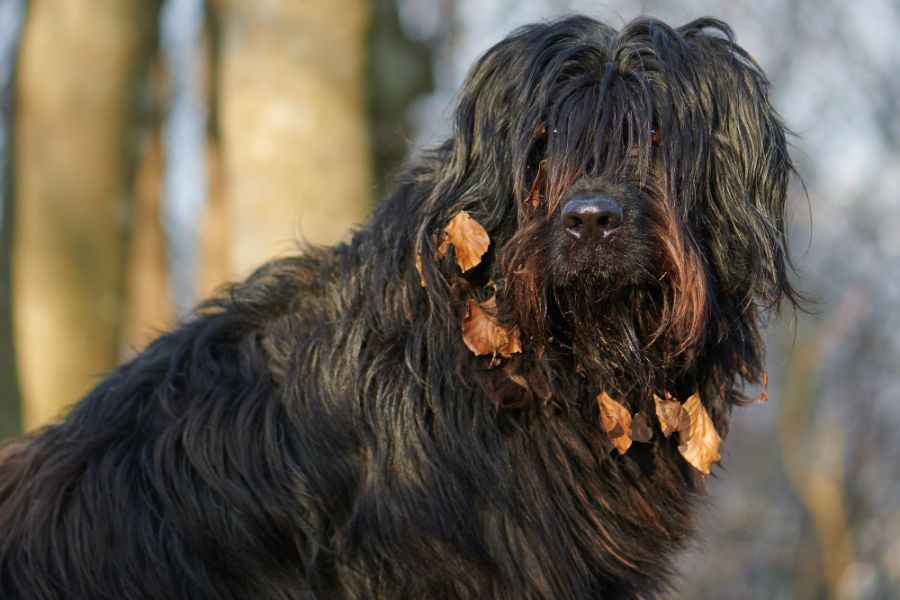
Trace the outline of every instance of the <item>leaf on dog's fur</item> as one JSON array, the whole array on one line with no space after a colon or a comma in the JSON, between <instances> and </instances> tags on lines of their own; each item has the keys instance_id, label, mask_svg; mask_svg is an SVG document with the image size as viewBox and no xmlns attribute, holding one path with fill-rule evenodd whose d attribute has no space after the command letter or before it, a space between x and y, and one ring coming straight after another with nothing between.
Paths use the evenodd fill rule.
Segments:
<instances>
[{"instance_id":1,"label":"leaf on dog's fur","mask_svg":"<svg viewBox=\"0 0 900 600\"><path fill-rule=\"evenodd\" d=\"M421 287L426 287L426 282L423 275L423 266L422 261L421 254L416 254L416 269L418 273Z\"/></svg>"},{"instance_id":2,"label":"leaf on dog's fur","mask_svg":"<svg viewBox=\"0 0 900 600\"><path fill-rule=\"evenodd\" d=\"M658 418L662 432L665 437L669 437L672 433L687 430L690 424L690 419L689 415L682 404L671 397L669 393L665 391L665 400L654 394L654 398L656 409L656 414Z\"/></svg>"},{"instance_id":3,"label":"leaf on dog's fur","mask_svg":"<svg viewBox=\"0 0 900 600\"><path fill-rule=\"evenodd\" d=\"M536 174L529 194L522 203L531 206L532 208L537 207L540 201L540 192L544 174L544 167L546 160L542 160L538 165Z\"/></svg>"},{"instance_id":4,"label":"leaf on dog's fur","mask_svg":"<svg viewBox=\"0 0 900 600\"><path fill-rule=\"evenodd\" d=\"M709 475L709 466L720 459L718 450L722 441L713 424L712 420L701 402L699 395L695 393L683 405L689 416L690 423L688 429L680 432L680 443L678 450L691 465L705 475Z\"/></svg>"},{"instance_id":5,"label":"leaf on dog's fur","mask_svg":"<svg viewBox=\"0 0 900 600\"><path fill-rule=\"evenodd\" d=\"M765 403L768 399L768 392L767 394L768 381L767 372L764 368L763 373L763 378L762 382L763 386L763 389L760 393L758 399L758 403Z\"/></svg>"},{"instance_id":6,"label":"leaf on dog's fur","mask_svg":"<svg viewBox=\"0 0 900 600\"><path fill-rule=\"evenodd\" d=\"M460 211L448 224L444 229L444 234L437 250L439 256L445 256L451 243L455 249L456 259L460 269L464 272L480 264L482 257L490 245L490 239L486 230L465 211Z\"/></svg>"},{"instance_id":7,"label":"leaf on dog's fur","mask_svg":"<svg viewBox=\"0 0 900 600\"><path fill-rule=\"evenodd\" d=\"M630 411L620 403L612 398L604 391L596 397L599 407L602 427L621 455L626 453L632 443L632 417Z\"/></svg>"},{"instance_id":8,"label":"leaf on dog's fur","mask_svg":"<svg viewBox=\"0 0 900 600\"><path fill-rule=\"evenodd\" d=\"M639 413L634 415L632 422L632 431L631 438L633 441L646 443L651 441L653 437L653 430L647 422L642 414Z\"/></svg>"},{"instance_id":9,"label":"leaf on dog's fur","mask_svg":"<svg viewBox=\"0 0 900 600\"><path fill-rule=\"evenodd\" d=\"M522 351L518 328L508 329L497 323L489 314L496 311L496 294L483 303L479 303L473 298L469 298L467 302L467 313L462 322L462 335L464 343L476 356L490 354L495 356L499 355L507 358L514 354Z\"/></svg>"}]
</instances>

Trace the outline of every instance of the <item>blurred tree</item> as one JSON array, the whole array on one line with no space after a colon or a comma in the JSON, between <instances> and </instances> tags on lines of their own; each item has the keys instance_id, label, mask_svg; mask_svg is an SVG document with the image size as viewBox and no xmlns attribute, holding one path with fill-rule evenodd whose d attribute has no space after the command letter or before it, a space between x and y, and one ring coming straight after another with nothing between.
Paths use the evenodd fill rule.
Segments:
<instances>
[{"instance_id":1,"label":"blurred tree","mask_svg":"<svg viewBox=\"0 0 900 600\"><path fill-rule=\"evenodd\" d=\"M131 221L128 238L125 242L127 260L124 275L124 307L122 311L120 358L129 358L139 351L162 331L173 325L174 314L169 285L169 255L164 231L159 217L162 198L163 152L160 128L163 116L167 78L161 62L155 61L151 69L147 94L141 99L144 106L139 112L140 122L137 126L138 159L133 183Z\"/></svg>"},{"instance_id":2,"label":"blurred tree","mask_svg":"<svg viewBox=\"0 0 900 600\"><path fill-rule=\"evenodd\" d=\"M218 93L218 81L221 70L221 11L207 10L205 14L205 26L201 43L205 68L203 74L203 93L206 103L206 153L207 195L200 232L200 246L199 251L200 273L197 292L199 297L207 297L220 288L226 282L233 278L230 267L229 242L232 226L229 217L222 162L221 103Z\"/></svg>"},{"instance_id":3,"label":"blurred tree","mask_svg":"<svg viewBox=\"0 0 900 600\"><path fill-rule=\"evenodd\" d=\"M21 416L20 395L12 335L12 318L10 302L10 256L12 225L12 202L0 202L0 440L19 432L21 428ZM2 165L3 174L0 178L0 193L6 201L10 197L11 181L8 162L4 161Z\"/></svg>"},{"instance_id":4,"label":"blurred tree","mask_svg":"<svg viewBox=\"0 0 900 600\"><path fill-rule=\"evenodd\" d=\"M156 39L158 2L147 0L68 0L64 2L33 0L24 29L18 79L15 152L16 184L16 212L13 269L15 334L24 399L24 418L26 429L45 423L92 385L86 376L106 370L116 362L123 307L124 244L129 226L129 199L136 163L135 123L139 96Z\"/></svg>"},{"instance_id":5,"label":"blurred tree","mask_svg":"<svg viewBox=\"0 0 900 600\"><path fill-rule=\"evenodd\" d=\"M390 178L397 173L409 151L410 141L414 133L410 110L411 105L424 94L431 91L433 86L432 65L432 45L423 39L425 32L413 31L411 36L400 20L396 0L374 0L372 20L368 41L367 66L369 97L368 107L371 124L372 140L372 155L375 177L375 198L380 199L391 186Z\"/></svg>"},{"instance_id":6,"label":"blurred tree","mask_svg":"<svg viewBox=\"0 0 900 600\"><path fill-rule=\"evenodd\" d=\"M295 249L293 241L298 237L312 243L332 243L344 236L349 226L363 221L370 207L371 187L368 132L365 111L364 45L369 19L369 3L365 0L331 0L327 2L297 2L293 0L263 0L251 3L234 0L220 0L215 3L221 30L218 81L217 85L225 191L231 232L228 247L231 276L244 276L266 259Z\"/></svg>"},{"instance_id":7,"label":"blurred tree","mask_svg":"<svg viewBox=\"0 0 900 600\"><path fill-rule=\"evenodd\" d=\"M11 128L14 111L13 94L14 73L19 46L20 32L25 8L23 0L0 0L0 440L19 432L21 425L20 398L12 335L11 295L10 284L10 257L12 233L12 179L10 153Z\"/></svg>"}]
</instances>

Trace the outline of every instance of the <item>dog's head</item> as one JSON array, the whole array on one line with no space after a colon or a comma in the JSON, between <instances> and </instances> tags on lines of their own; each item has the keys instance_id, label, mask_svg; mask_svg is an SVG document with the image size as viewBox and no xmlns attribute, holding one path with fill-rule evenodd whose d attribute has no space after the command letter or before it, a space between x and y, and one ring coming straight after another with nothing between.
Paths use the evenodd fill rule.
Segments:
<instances>
[{"instance_id":1,"label":"dog's head","mask_svg":"<svg viewBox=\"0 0 900 600\"><path fill-rule=\"evenodd\" d=\"M485 265L468 277L498 284L498 315L502 322L520 329L523 346L568 348L584 371L600 373L607 381L623 375L648 387L680 384L655 381L661 372L676 380L714 352L721 378L759 379L762 372L762 348L758 328L765 311L797 297L787 278L790 265L786 246L784 210L786 191L793 168L787 152L785 128L768 100L768 81L754 60L735 43L731 30L718 20L702 19L676 29L650 18L640 18L619 31L586 17L576 17L520 29L488 51L472 70L461 94L453 138L444 149L442 176L432 196L433 225L443 223L462 207L472 213L489 231L493 244Z\"/></svg>"}]
</instances>

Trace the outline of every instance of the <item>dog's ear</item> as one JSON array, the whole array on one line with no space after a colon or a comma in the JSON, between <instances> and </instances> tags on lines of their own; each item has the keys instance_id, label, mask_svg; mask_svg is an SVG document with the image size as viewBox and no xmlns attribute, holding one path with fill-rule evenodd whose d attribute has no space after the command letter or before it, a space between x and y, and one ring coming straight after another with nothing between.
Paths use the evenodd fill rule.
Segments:
<instances>
[{"instance_id":1,"label":"dog's ear","mask_svg":"<svg viewBox=\"0 0 900 600\"><path fill-rule=\"evenodd\" d=\"M488 50L476 63L466 78L457 100L453 136L440 148L438 166L429 177L429 190L425 200L425 218L418 232L416 245L424 280L434 278L434 284L429 287L429 294L450 293L449 285L460 273L452 261L443 260L437 250L445 226L461 211L466 211L488 232L492 247L481 266L466 275L498 281L501 277L494 259L494 251L513 235L527 192L516 191L525 186L522 182L529 163L529 144L538 145L540 138L540 116L533 98L528 98L528 61L534 50L534 39L540 35L540 26L528 26L517 31ZM436 267L444 270L442 277L426 273ZM529 108L537 114L528 118ZM523 135L534 140L522 140Z\"/></svg>"},{"instance_id":2,"label":"dog's ear","mask_svg":"<svg viewBox=\"0 0 900 600\"><path fill-rule=\"evenodd\" d=\"M742 311L755 304L763 308L777 307L783 299L795 305L800 299L787 278L791 267L786 238L785 207L788 184L794 169L788 153L787 130L770 102L768 94L769 82L759 66L734 40L731 31L717 20L705 19L686 25L681 31L690 46L697 95L708 133L707 163L702 178L708 188L700 194L713 205L710 210L694 211L716 273L717 283L727 297L736 301L733 309Z\"/></svg>"},{"instance_id":3,"label":"dog's ear","mask_svg":"<svg viewBox=\"0 0 900 600\"><path fill-rule=\"evenodd\" d=\"M540 48L539 40L545 28L541 26L529 26L518 30L488 50L477 62L468 75L459 95L455 114L452 158L458 176L467 182L460 188L466 196L484 199L490 230L491 225L510 222L507 211L516 209L517 203L499 200L525 200L532 179L536 165L532 155L546 136L541 111L544 105L540 99L534 97L537 74L533 72L534 53Z\"/></svg>"}]
</instances>

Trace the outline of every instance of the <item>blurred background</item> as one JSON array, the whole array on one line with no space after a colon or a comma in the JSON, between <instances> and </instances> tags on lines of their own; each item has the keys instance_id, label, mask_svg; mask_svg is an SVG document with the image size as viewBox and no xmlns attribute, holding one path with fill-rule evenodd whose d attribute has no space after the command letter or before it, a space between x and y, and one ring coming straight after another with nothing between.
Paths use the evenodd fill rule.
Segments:
<instances>
[{"instance_id":1,"label":"blurred background","mask_svg":"<svg viewBox=\"0 0 900 600\"><path fill-rule=\"evenodd\" d=\"M604 3L572 0L0 0L0 439L48 423L96 382L100 373L127 358L187 314L194 303L268 258L295 250L297 239L330 244L365 219L414 145L436 144L448 134L453 96L473 59L517 25L581 11L617 26L646 13L678 25L705 14L725 19L773 80L773 101L796 134L793 152L809 196L797 184L790 212L799 286L815 301L810 314L788 315L769 330L769 402L737 410L719 474L710 481L714 499L702 513L703 536L683 559L675 598L900 598L900 217L900 3L896 0L610 0Z\"/></svg>"}]
</instances>

